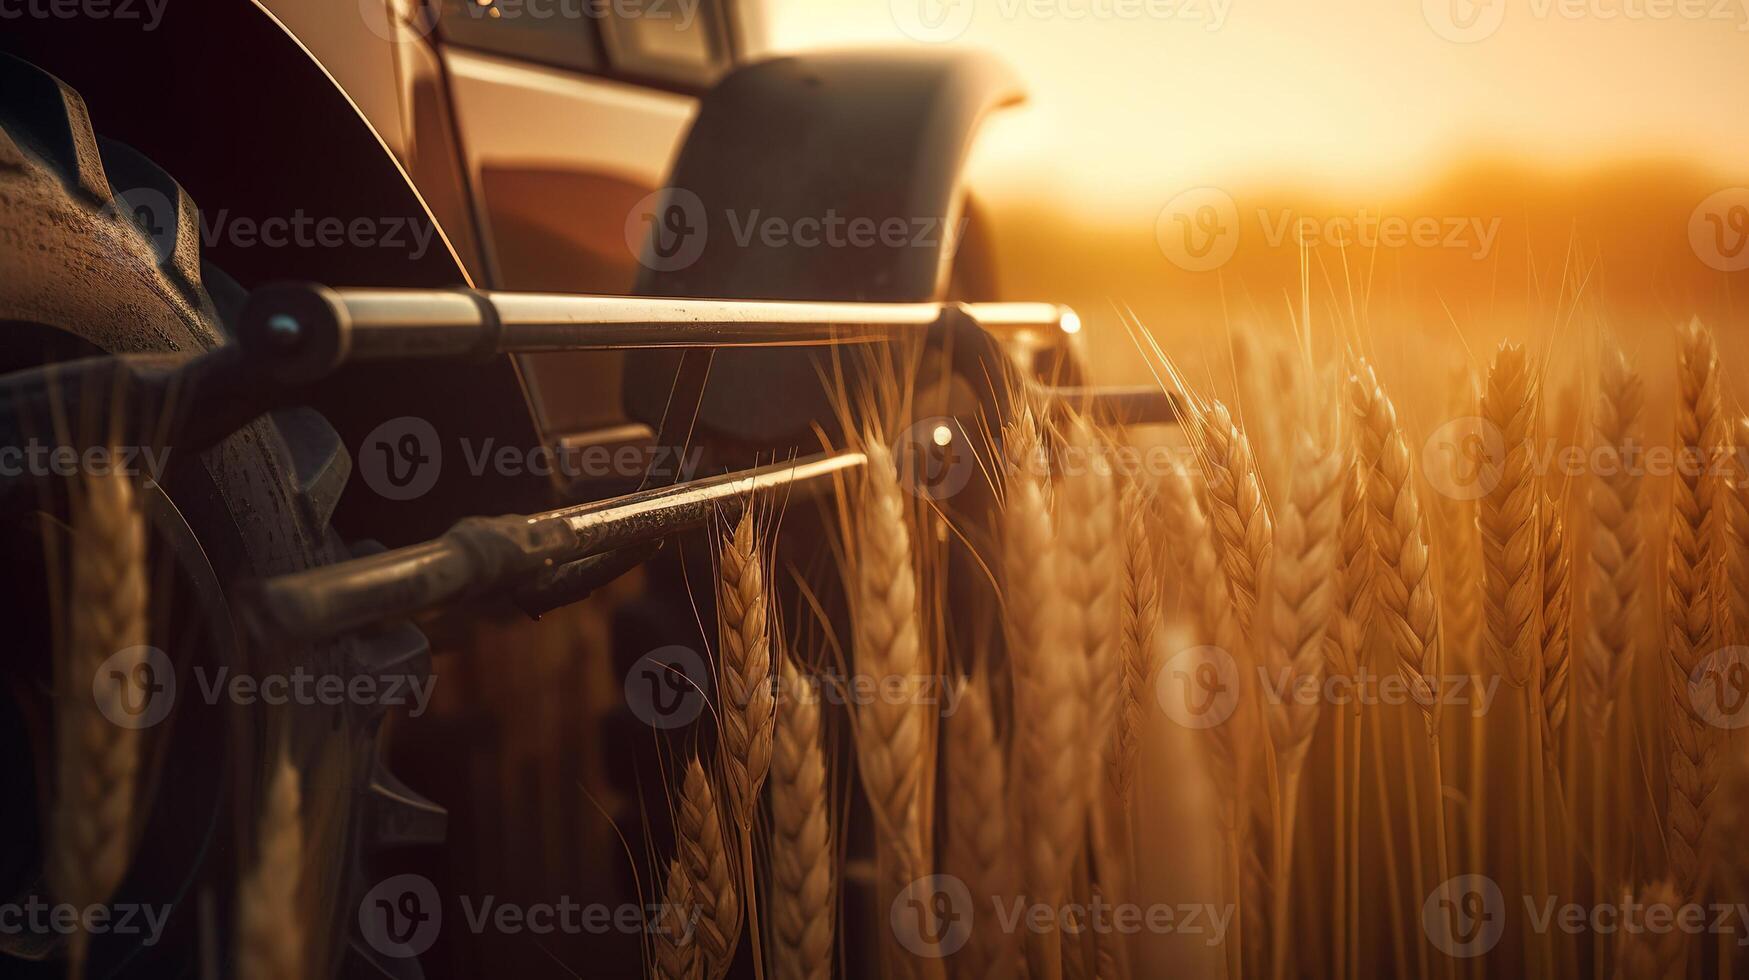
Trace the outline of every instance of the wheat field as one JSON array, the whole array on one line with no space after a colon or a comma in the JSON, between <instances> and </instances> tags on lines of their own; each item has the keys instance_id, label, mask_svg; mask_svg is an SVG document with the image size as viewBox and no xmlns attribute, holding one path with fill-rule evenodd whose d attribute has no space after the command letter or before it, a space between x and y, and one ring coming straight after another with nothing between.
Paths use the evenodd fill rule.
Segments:
<instances>
[{"instance_id":1,"label":"wheat field","mask_svg":"<svg viewBox=\"0 0 1749 980\"><path fill-rule=\"evenodd\" d=\"M1078 406L1029 398L970 455L995 504L988 536L965 535L975 572L942 559L959 533L951 506L911 484L906 441L864 430L869 467L840 489L841 565L850 620L830 645L786 636L771 588L720 605L722 692L716 757L688 764L676 814L679 856L655 876L679 922L696 915L697 956L672 929L653 942L652 976L765 976L1020 977L1749 976L1748 768L1739 729L1749 713L1749 486L1737 454L1749 432L1707 326L1692 321L1662 333L1677 383L1647 383L1642 364L1602 330L1563 352L1508 342L1411 375L1383 375L1358 344L1287 335L1234 338L1234 397L1218 399L1138 329L1133 336L1160 385L1180 398L1181 424L1158 431L1111 426ZM745 518L719 547L724 591L771 561ZM838 703L819 694L845 677L885 679L896 696ZM994 602L965 609L951 578L982 578ZM769 812L748 812L749 770L768 768ZM737 756L752 730L763 749Z\"/></svg>"}]
</instances>

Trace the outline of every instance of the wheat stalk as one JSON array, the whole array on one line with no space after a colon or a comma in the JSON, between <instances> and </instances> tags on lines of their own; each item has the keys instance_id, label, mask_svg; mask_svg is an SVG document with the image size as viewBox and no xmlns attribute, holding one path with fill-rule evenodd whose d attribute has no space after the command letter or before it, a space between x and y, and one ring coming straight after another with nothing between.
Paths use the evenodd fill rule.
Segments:
<instances>
[{"instance_id":1,"label":"wheat stalk","mask_svg":"<svg viewBox=\"0 0 1749 980\"><path fill-rule=\"evenodd\" d=\"M1291 693L1302 685L1321 689L1324 673L1325 641L1336 608L1337 590L1333 575L1341 542L1343 454L1320 443L1313 434L1301 428L1295 432L1290 496L1276 524L1267 581L1265 663L1275 685L1285 693L1268 714L1268 729L1275 748L1279 781L1295 780L1320 717L1321 698L1299 699Z\"/></svg>"},{"instance_id":2,"label":"wheat stalk","mask_svg":"<svg viewBox=\"0 0 1749 980\"><path fill-rule=\"evenodd\" d=\"M693 757L686 768L676 822L678 850L696 909L695 933L704 975L714 980L728 974L740 936L741 922L737 893L730 869L730 859L723 832L723 820L713 786L698 758Z\"/></svg>"},{"instance_id":3,"label":"wheat stalk","mask_svg":"<svg viewBox=\"0 0 1749 980\"><path fill-rule=\"evenodd\" d=\"M1536 619L1541 596L1538 586L1539 549L1536 486L1532 469L1533 454L1532 435L1537 412L1536 388L1523 347L1502 344L1490 369L1482 405L1483 416L1501 440L1503 452L1496 483L1481 497L1478 516L1483 548L1484 598L1490 656L1501 673L1515 686L1525 686L1537 666L1540 635Z\"/></svg>"},{"instance_id":4,"label":"wheat stalk","mask_svg":"<svg viewBox=\"0 0 1749 980\"><path fill-rule=\"evenodd\" d=\"M781 661L781 685L786 697L778 716L772 758L771 799L772 803L770 917L773 940L771 952L772 975L782 980L823 980L830 976L834 931L833 835L827 799L826 773L819 703L790 658Z\"/></svg>"},{"instance_id":5,"label":"wheat stalk","mask_svg":"<svg viewBox=\"0 0 1749 980\"><path fill-rule=\"evenodd\" d=\"M1086 419L1076 416L1067 421L1066 447L1080 458L1076 465L1067 466L1055 502L1057 584L1063 596L1061 622L1063 640L1084 659L1085 738L1094 746L1105 747L1121 704L1123 666L1119 658L1120 594L1124 564L1118 499L1113 475L1101 449L1100 439ZM1089 800L1098 801L1101 767L1088 768Z\"/></svg>"},{"instance_id":6,"label":"wheat stalk","mask_svg":"<svg viewBox=\"0 0 1749 980\"><path fill-rule=\"evenodd\" d=\"M997 732L987 675L975 674L965 679L956 709L948 722L946 762L946 832L944 866L946 871L965 883L979 910L994 900L1007 902L1019 892L1012 856L1011 823L1008 817L1007 761ZM992 922L974 920L968 945L956 955L953 975L986 980L1015 977L1016 962L1013 934Z\"/></svg>"},{"instance_id":7,"label":"wheat stalk","mask_svg":"<svg viewBox=\"0 0 1749 980\"><path fill-rule=\"evenodd\" d=\"M662 901L656 923L651 971L652 980L698 980L702 975L700 949L692 920L697 909L693 899L691 883L681 858L670 862Z\"/></svg>"},{"instance_id":8,"label":"wheat stalk","mask_svg":"<svg viewBox=\"0 0 1749 980\"><path fill-rule=\"evenodd\" d=\"M1016 784L1022 818L1022 864L1027 893L1032 900L1055 905L1065 892L1082 839L1086 783L1074 747L1083 736L1083 701L1085 661L1081 656L1063 656L1063 599L1058 587L1055 537L1044 481L1031 467L1016 467L1005 472L1003 505L998 519L1003 543L1000 566L1008 656L1013 677L1015 717L1025 721L1016 726L1014 772L1022 776ZM1029 953L1032 980L1054 980L1062 971L1053 933L1042 938ZM1038 441L1036 424L1028 410L1003 430L1006 446Z\"/></svg>"},{"instance_id":9,"label":"wheat stalk","mask_svg":"<svg viewBox=\"0 0 1749 980\"><path fill-rule=\"evenodd\" d=\"M1144 722L1144 709L1159 613L1159 594L1148 517L1152 509L1140 484L1127 485L1121 499L1123 564L1119 605L1122 623L1119 642L1119 696L1110 765L1110 781L1121 808L1128 811Z\"/></svg>"},{"instance_id":10,"label":"wheat stalk","mask_svg":"<svg viewBox=\"0 0 1749 980\"><path fill-rule=\"evenodd\" d=\"M1368 471L1360 465L1351 448L1350 457L1342 472L1340 505L1341 517L1338 552L1333 576L1337 589L1333 621L1325 642L1326 665L1329 673L1352 678L1359 673L1363 646L1371 620L1374 586L1372 579L1377 559L1368 524Z\"/></svg>"},{"instance_id":11,"label":"wheat stalk","mask_svg":"<svg viewBox=\"0 0 1749 980\"><path fill-rule=\"evenodd\" d=\"M1697 884L1712 790L1716 783L1714 730L1695 711L1689 696L1689 682L1700 662L1716 648L1718 595L1716 586L1721 562L1719 483L1713 463L1725 439L1718 363L1710 333L1696 321L1680 332L1675 443L1677 451L1699 465L1678 465L1673 479L1667 603L1670 694L1672 702L1667 729L1670 740L1668 821L1670 862L1676 885L1684 895L1692 895Z\"/></svg>"},{"instance_id":12,"label":"wheat stalk","mask_svg":"<svg viewBox=\"0 0 1749 980\"><path fill-rule=\"evenodd\" d=\"M59 701L56 712L57 782L45 872L49 886L61 901L82 909L101 904L112 896L128 869L132 839L131 821L140 756L139 732L111 721L148 698L139 676L145 662L147 587L145 565L145 530L132 485L126 477L114 473L89 477L75 499L72 520L70 623L68 646L59 667ZM70 976L82 976L89 938L81 931L72 934L69 953ZM109 660L108 677L97 676Z\"/></svg>"},{"instance_id":13,"label":"wheat stalk","mask_svg":"<svg viewBox=\"0 0 1749 980\"><path fill-rule=\"evenodd\" d=\"M1581 667L1584 705L1592 738L1603 738L1634 657L1638 594L1645 581L1644 536L1638 502L1643 479L1624 458L1637 433L1644 396L1642 380L1618 349L1604 355L1592 421L1594 449L1608 453L1589 489L1589 580L1585 624L1586 646Z\"/></svg>"},{"instance_id":14,"label":"wheat stalk","mask_svg":"<svg viewBox=\"0 0 1749 980\"><path fill-rule=\"evenodd\" d=\"M1541 575L1543 599L1541 650L1544 751L1550 771L1558 771L1560 756L1558 746L1567 715L1570 660L1570 626L1571 612L1570 565L1564 519L1555 499L1545 494L1542 500Z\"/></svg>"},{"instance_id":15,"label":"wheat stalk","mask_svg":"<svg viewBox=\"0 0 1749 980\"><path fill-rule=\"evenodd\" d=\"M259 820L256 865L240 885L238 896L238 976L246 980L303 980L307 943L297 898L304 857L299 773L289 760L282 758L277 764Z\"/></svg>"},{"instance_id":16,"label":"wheat stalk","mask_svg":"<svg viewBox=\"0 0 1749 980\"><path fill-rule=\"evenodd\" d=\"M1271 545L1272 523L1249 442L1233 423L1226 406L1217 401L1197 421L1200 445L1199 457L1207 485L1210 517L1221 545L1222 562L1244 635L1251 635L1258 596L1258 583Z\"/></svg>"},{"instance_id":17,"label":"wheat stalk","mask_svg":"<svg viewBox=\"0 0 1749 980\"><path fill-rule=\"evenodd\" d=\"M1408 446L1398 425L1395 406L1379 384L1370 365L1361 362L1348 384L1355 423L1358 464L1368 474L1369 528L1377 557L1372 580L1374 618L1386 634L1401 677L1405 680L1431 735L1438 732L1440 696L1439 604L1430 571L1428 534L1412 478Z\"/></svg>"},{"instance_id":18,"label":"wheat stalk","mask_svg":"<svg viewBox=\"0 0 1749 980\"><path fill-rule=\"evenodd\" d=\"M726 700L722 714L723 764L732 823L745 834L750 829L771 760L774 704L771 688L771 661L768 610L762 558L751 508L744 511L731 535L722 544L719 566L720 673L723 695Z\"/></svg>"}]
</instances>

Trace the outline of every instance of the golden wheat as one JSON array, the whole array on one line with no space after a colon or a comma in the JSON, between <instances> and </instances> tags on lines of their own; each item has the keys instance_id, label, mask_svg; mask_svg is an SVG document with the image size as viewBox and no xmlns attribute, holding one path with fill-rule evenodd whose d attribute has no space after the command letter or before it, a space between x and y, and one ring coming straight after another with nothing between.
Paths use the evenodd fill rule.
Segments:
<instances>
[{"instance_id":1,"label":"golden wheat","mask_svg":"<svg viewBox=\"0 0 1749 980\"><path fill-rule=\"evenodd\" d=\"M1019 893L1019 878L1015 871L1011 851L1014 829L1008 816L1007 762L997 731L987 675L975 674L965 679L955 711L948 721L946 758L946 835L943 868L966 885L976 907L982 910L993 901L1007 901ZM992 922L974 920L968 944L954 957L954 976L993 980L1015 977L1016 955L1013 933Z\"/></svg>"},{"instance_id":2,"label":"golden wheat","mask_svg":"<svg viewBox=\"0 0 1749 980\"><path fill-rule=\"evenodd\" d=\"M665 887L654 930L654 947L650 974L656 980L696 980L703 975L694 917L698 910L692 897L692 887L682 860L677 858L669 863Z\"/></svg>"},{"instance_id":3,"label":"golden wheat","mask_svg":"<svg viewBox=\"0 0 1749 980\"><path fill-rule=\"evenodd\" d=\"M1538 586L1540 554L1538 546L1537 488L1532 467L1534 425L1537 414L1536 385L1523 347L1502 344L1489 371L1482 406L1483 416L1502 446L1497 474L1489 473L1494 483L1481 498L1478 519L1483 544L1484 604L1489 642L1487 650L1497 670L1515 686L1524 687L1537 665L1540 634L1536 619L1541 598Z\"/></svg>"},{"instance_id":4,"label":"golden wheat","mask_svg":"<svg viewBox=\"0 0 1749 980\"><path fill-rule=\"evenodd\" d=\"M1148 519L1152 508L1141 485L1133 482L1127 485L1121 498L1122 530L1121 627L1119 643L1119 692L1109 778L1121 809L1128 810L1135 774L1135 767L1141 741L1147 688L1152 673L1152 659L1158 621L1159 592L1155 573L1157 561L1150 540Z\"/></svg>"},{"instance_id":5,"label":"golden wheat","mask_svg":"<svg viewBox=\"0 0 1749 980\"><path fill-rule=\"evenodd\" d=\"M754 528L752 508L744 511L731 535L722 544L719 566L720 669L723 704L723 751L721 755L732 821L744 834L750 828L771 760L774 705L771 689L771 662L769 624L762 554Z\"/></svg>"},{"instance_id":6,"label":"golden wheat","mask_svg":"<svg viewBox=\"0 0 1749 980\"><path fill-rule=\"evenodd\" d=\"M1693 895L1698 881L1711 794L1716 781L1715 730L1697 714L1689 696L1689 683L1702 658L1712 653L1717 644L1718 577L1721 560L1719 481L1713 464L1725 440L1725 422L1721 403L1719 367L1710 333L1696 321L1680 333L1675 445L1680 455L1672 485L1667 607L1671 712L1667 728L1670 742L1668 823L1670 864L1677 888L1685 895Z\"/></svg>"},{"instance_id":7,"label":"golden wheat","mask_svg":"<svg viewBox=\"0 0 1749 980\"><path fill-rule=\"evenodd\" d=\"M728 849L725 842L723 819L714 788L700 761L694 756L686 768L676 822L677 845L696 912L693 926L704 975L714 980L728 974L740 936L742 924Z\"/></svg>"},{"instance_id":8,"label":"golden wheat","mask_svg":"<svg viewBox=\"0 0 1749 980\"><path fill-rule=\"evenodd\" d=\"M1643 382L1618 348L1604 354L1592 420L1592 441L1599 454L1599 470L1589 487L1589 578L1585 624L1586 645L1582 667L1584 705L1592 738L1603 738L1635 655L1639 595L1646 584L1644 536L1639 505L1642 478L1626 458L1639 433L1638 423L1644 400Z\"/></svg>"},{"instance_id":9,"label":"golden wheat","mask_svg":"<svg viewBox=\"0 0 1749 980\"><path fill-rule=\"evenodd\" d=\"M1208 512L1220 542L1223 565L1244 635L1252 635L1260 578L1267 561L1273 533L1272 522L1251 448L1244 434L1233 423L1227 408L1217 401L1197 421L1200 460L1208 490Z\"/></svg>"},{"instance_id":10,"label":"golden wheat","mask_svg":"<svg viewBox=\"0 0 1749 980\"><path fill-rule=\"evenodd\" d=\"M112 474L87 478L77 489L72 522L70 622L67 649L57 665L58 691L56 718L57 778L45 872L50 889L63 902L83 909L109 900L128 869L133 833L132 820L140 751L139 732L117 722L151 696L142 687L147 635L146 608L145 529L132 484L124 476ZM69 957L72 975L81 976L89 938L79 930L71 936Z\"/></svg>"},{"instance_id":11,"label":"golden wheat","mask_svg":"<svg viewBox=\"0 0 1749 980\"><path fill-rule=\"evenodd\" d=\"M789 657L781 659L781 688L784 698L777 720L771 771L771 885L769 893L772 975L783 980L823 980L831 974L834 921L833 833L827 798L826 770L818 699Z\"/></svg>"}]
</instances>

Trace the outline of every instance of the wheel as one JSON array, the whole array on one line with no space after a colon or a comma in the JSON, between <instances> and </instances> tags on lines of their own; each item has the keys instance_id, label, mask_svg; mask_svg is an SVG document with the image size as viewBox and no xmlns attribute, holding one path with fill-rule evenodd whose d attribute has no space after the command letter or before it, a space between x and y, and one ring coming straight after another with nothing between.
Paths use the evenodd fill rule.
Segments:
<instances>
[{"instance_id":1,"label":"wheel","mask_svg":"<svg viewBox=\"0 0 1749 980\"><path fill-rule=\"evenodd\" d=\"M312 408L295 408L260 417L201 454L178 455L173 446L156 466L141 456L139 485L150 536L152 643L163 650L177 674L173 711L146 731L131 868L114 901L171 905L162 938L150 946L113 934L93 937L89 975L194 975L203 941L225 956L234 882L253 859L252 830L269 763L284 753L303 773L310 963L331 975L346 954L345 922L354 921L362 858L386 841L372 800L429 813L377 766L375 736L382 712L347 705L237 703L217 678L310 672L351 677L362 671L420 673L428 670L424 641L409 627L362 640L292 651L252 650L240 645L225 593L231 583L325 564L349 555L328 524L352 463L335 430ZM82 99L59 80L22 61L0 55L0 270L0 373L103 353L196 352L226 343L226 319L242 301L242 289L201 260L200 213L171 176L128 147L96 137ZM0 737L15 750L0 775L6 801L0 827L14 843L0 860L0 901L42 894L43 819L53 790L53 621L58 598L53 554L65 525L52 478L32 513L0 515L12 585L2 601L21 636L0 664ZM0 974L64 974L53 938L0 932Z\"/></svg>"}]
</instances>

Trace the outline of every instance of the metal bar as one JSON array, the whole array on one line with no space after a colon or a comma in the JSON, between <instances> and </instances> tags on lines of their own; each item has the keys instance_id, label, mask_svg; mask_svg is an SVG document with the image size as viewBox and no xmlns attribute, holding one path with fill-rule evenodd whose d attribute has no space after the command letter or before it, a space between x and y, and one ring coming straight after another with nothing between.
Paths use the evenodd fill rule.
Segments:
<instances>
[{"instance_id":1,"label":"metal bar","mask_svg":"<svg viewBox=\"0 0 1749 980\"><path fill-rule=\"evenodd\" d=\"M945 304L735 300L520 293L465 290L335 289L314 284L291 283L265 287L252 294L242 314L238 337L247 350L265 354L274 371L303 380L319 377L349 361L434 357L486 357L494 354L644 348L699 348L820 345L877 341L927 328L955 309L970 315L984 328L997 333L1028 330L1073 332L1080 325L1067 307L1046 303Z\"/></svg>"},{"instance_id":2,"label":"metal bar","mask_svg":"<svg viewBox=\"0 0 1749 980\"><path fill-rule=\"evenodd\" d=\"M516 586L567 563L650 541L705 524L720 506L739 504L751 495L782 487L815 490L821 482L866 463L862 453L848 452L783 463L536 514L467 518L431 541L263 581L246 591L242 604L245 622L257 641L318 641L372 624L403 618L444 604Z\"/></svg>"}]
</instances>

